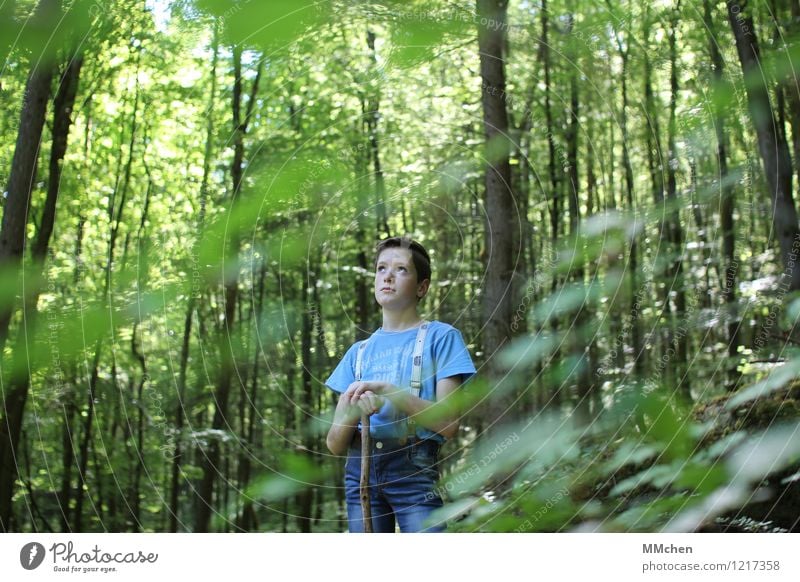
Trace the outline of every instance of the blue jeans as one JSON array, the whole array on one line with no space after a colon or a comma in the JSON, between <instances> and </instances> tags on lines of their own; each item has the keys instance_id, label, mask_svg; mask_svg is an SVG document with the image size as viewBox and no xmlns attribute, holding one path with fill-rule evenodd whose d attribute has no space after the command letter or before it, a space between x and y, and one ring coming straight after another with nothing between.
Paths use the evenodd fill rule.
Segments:
<instances>
[{"instance_id":1,"label":"blue jeans","mask_svg":"<svg viewBox=\"0 0 800 582\"><path fill-rule=\"evenodd\" d=\"M398 524L401 532L442 532L446 526L442 523L431 523L428 518L435 509L442 507L443 503L435 487L439 477L437 464L439 444L434 441L416 441L402 446L377 448L377 444L384 441L373 439L370 479L370 490L373 531L377 533L391 533L395 531L395 520ZM345 489L350 533L363 533L363 517L359 494L361 462L361 449L359 444L349 449L345 469Z\"/></svg>"}]
</instances>

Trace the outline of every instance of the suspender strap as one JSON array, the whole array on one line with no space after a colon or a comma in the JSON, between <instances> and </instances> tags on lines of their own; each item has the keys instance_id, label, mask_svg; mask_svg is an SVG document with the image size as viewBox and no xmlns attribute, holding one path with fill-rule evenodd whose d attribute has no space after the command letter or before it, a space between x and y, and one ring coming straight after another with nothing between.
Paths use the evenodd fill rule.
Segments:
<instances>
[{"instance_id":1,"label":"suspender strap","mask_svg":"<svg viewBox=\"0 0 800 582\"><path fill-rule=\"evenodd\" d=\"M355 380L360 382L362 373L362 366L363 354L367 344L369 338L363 340L359 346L356 357L355 372Z\"/></svg>"},{"instance_id":2,"label":"suspender strap","mask_svg":"<svg viewBox=\"0 0 800 582\"><path fill-rule=\"evenodd\" d=\"M419 397L422 385L422 365L424 344L429 323L424 320L418 331L415 343L412 362L411 391L412 395Z\"/></svg>"},{"instance_id":3,"label":"suspender strap","mask_svg":"<svg viewBox=\"0 0 800 582\"><path fill-rule=\"evenodd\" d=\"M422 382L422 373L423 353L425 340L429 324L424 320L418 331L415 343L412 361L411 394L416 397L420 397ZM416 437L416 422L410 415L407 419L407 433L408 437Z\"/></svg>"}]
</instances>

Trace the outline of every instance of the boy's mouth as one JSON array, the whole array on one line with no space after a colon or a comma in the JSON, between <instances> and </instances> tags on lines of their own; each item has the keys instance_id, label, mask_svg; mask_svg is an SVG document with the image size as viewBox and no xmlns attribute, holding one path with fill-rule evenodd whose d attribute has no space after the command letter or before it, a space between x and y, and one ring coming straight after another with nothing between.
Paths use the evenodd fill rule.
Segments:
<instances>
[{"instance_id":1,"label":"boy's mouth","mask_svg":"<svg viewBox=\"0 0 800 582\"><path fill-rule=\"evenodd\" d=\"M382 292L394 292L394 289L388 287L384 287L379 290Z\"/></svg>"}]
</instances>

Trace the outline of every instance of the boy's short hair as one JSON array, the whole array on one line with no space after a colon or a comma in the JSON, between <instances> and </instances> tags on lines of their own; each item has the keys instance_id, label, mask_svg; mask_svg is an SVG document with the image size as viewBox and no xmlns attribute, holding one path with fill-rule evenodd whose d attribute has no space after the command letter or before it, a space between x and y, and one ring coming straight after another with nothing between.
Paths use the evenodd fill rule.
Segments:
<instances>
[{"instance_id":1,"label":"boy's short hair","mask_svg":"<svg viewBox=\"0 0 800 582\"><path fill-rule=\"evenodd\" d=\"M420 243L407 237L390 237L380 241L377 245L375 251L374 267L376 267L381 253L388 248L399 248L406 249L410 251L417 275L417 283L426 279L430 280L431 276L431 261L428 253Z\"/></svg>"}]
</instances>

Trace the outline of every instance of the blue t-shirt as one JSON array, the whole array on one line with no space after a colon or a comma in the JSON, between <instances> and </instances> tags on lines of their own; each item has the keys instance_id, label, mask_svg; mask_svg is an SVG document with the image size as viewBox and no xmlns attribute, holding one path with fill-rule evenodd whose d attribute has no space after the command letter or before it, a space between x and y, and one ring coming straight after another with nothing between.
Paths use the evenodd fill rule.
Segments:
<instances>
[{"instance_id":1,"label":"blue t-shirt","mask_svg":"<svg viewBox=\"0 0 800 582\"><path fill-rule=\"evenodd\" d=\"M435 387L438 380L460 375L464 383L477 372L475 368L460 332L452 326L438 321L431 321L428 328L423 351L421 399L436 401ZM361 381L382 381L410 390L413 351L418 331L417 327L398 332L386 331L380 328L372 334L362 356ZM371 435L377 439L401 438L407 434L406 416L387 400L380 410L370 418ZM343 393L355 379L356 356L361 342L356 342L348 350L325 384L338 393ZM418 424L416 432L419 438L431 438L443 443L444 438Z\"/></svg>"}]
</instances>

